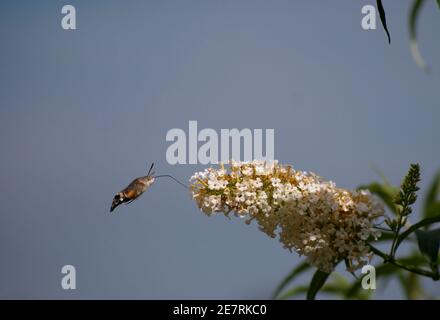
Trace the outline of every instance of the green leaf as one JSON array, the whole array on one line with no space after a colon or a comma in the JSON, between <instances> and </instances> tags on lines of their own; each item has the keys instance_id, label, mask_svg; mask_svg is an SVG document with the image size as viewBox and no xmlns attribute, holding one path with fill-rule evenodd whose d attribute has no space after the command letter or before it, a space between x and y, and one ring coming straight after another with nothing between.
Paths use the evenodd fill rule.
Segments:
<instances>
[{"instance_id":1,"label":"green leaf","mask_svg":"<svg viewBox=\"0 0 440 320\"><path fill-rule=\"evenodd\" d=\"M424 219L415 224L410 227L405 231L398 236L396 243L396 247L398 247L402 241L403 241L412 233L421 228L426 227L434 223L436 223L440 222L440 215L438 215L433 217Z\"/></svg>"},{"instance_id":2,"label":"green leaf","mask_svg":"<svg viewBox=\"0 0 440 320\"><path fill-rule=\"evenodd\" d=\"M337 286L341 288L347 288L350 284L348 280L337 272L333 272L331 278L332 285ZM326 284L326 286L330 285L331 284Z\"/></svg>"},{"instance_id":3,"label":"green leaf","mask_svg":"<svg viewBox=\"0 0 440 320\"><path fill-rule=\"evenodd\" d=\"M346 289L339 286L335 284L328 284L324 285L320 291L320 292L329 294L333 294L342 297L340 298L344 298ZM369 291L361 292L358 293L353 297L359 300L366 300L370 297L372 290L367 290Z\"/></svg>"},{"instance_id":4,"label":"green leaf","mask_svg":"<svg viewBox=\"0 0 440 320\"><path fill-rule=\"evenodd\" d=\"M427 210L425 213L425 214L427 218L430 217L434 218L435 217L440 216L440 202L439 202L432 204Z\"/></svg>"},{"instance_id":5,"label":"green leaf","mask_svg":"<svg viewBox=\"0 0 440 320\"><path fill-rule=\"evenodd\" d=\"M440 170L435 176L428 190L424 206L424 218L435 216L436 214L440 214L440 210L437 211L437 207L439 210L440 208L440 202L438 201L438 197L440 194ZM432 210L431 207L435 207L436 209Z\"/></svg>"},{"instance_id":6,"label":"green leaf","mask_svg":"<svg viewBox=\"0 0 440 320\"><path fill-rule=\"evenodd\" d=\"M428 69L422 57L418 46L417 37L417 22L420 12L421 7L425 0L414 0L411 9L410 8L409 23L410 43L411 53L416 64L423 70L427 71Z\"/></svg>"},{"instance_id":7,"label":"green leaf","mask_svg":"<svg viewBox=\"0 0 440 320\"><path fill-rule=\"evenodd\" d=\"M351 286L351 284L346 278L336 272L332 272L331 279L330 283L326 283L319 292L333 294L338 296L344 298L347 291ZM353 298L361 300L367 300L371 296L372 290L364 290L366 291L358 292Z\"/></svg>"},{"instance_id":8,"label":"green leaf","mask_svg":"<svg viewBox=\"0 0 440 320\"><path fill-rule=\"evenodd\" d=\"M287 299L292 298L300 294L305 293L307 292L309 287L307 286L295 286L297 287L292 288L280 296L279 295L279 299L283 300Z\"/></svg>"},{"instance_id":9,"label":"green leaf","mask_svg":"<svg viewBox=\"0 0 440 320\"><path fill-rule=\"evenodd\" d=\"M410 256L398 259L398 261L405 265L412 266L419 266L425 264L426 264L426 259L417 252L415 252Z\"/></svg>"},{"instance_id":10,"label":"green leaf","mask_svg":"<svg viewBox=\"0 0 440 320\"><path fill-rule=\"evenodd\" d=\"M429 258L432 264L437 264L439 250L440 248L440 229L436 229L428 231L422 230L417 230L415 231L417 238L420 251Z\"/></svg>"},{"instance_id":11,"label":"green leaf","mask_svg":"<svg viewBox=\"0 0 440 320\"><path fill-rule=\"evenodd\" d=\"M334 284L325 284L320 290L320 292L324 293L337 295L343 297L344 293L346 289L339 286L340 285ZM294 297L304 293L308 292L309 287L307 286L298 286L291 289L281 296L280 299L285 300L285 299L294 298ZM366 299L369 297L361 294L357 294L356 298L362 299Z\"/></svg>"},{"instance_id":12,"label":"green leaf","mask_svg":"<svg viewBox=\"0 0 440 320\"><path fill-rule=\"evenodd\" d=\"M381 278L385 278L397 276L399 271L402 271L397 267L389 263L385 263L380 265L376 267L376 279ZM400 262L405 265L417 266L426 263L426 260L417 252L410 256L399 259L399 263ZM359 292L362 288L361 283L362 277L357 280L350 286L346 292L345 297L351 299L356 298L359 294Z\"/></svg>"},{"instance_id":13,"label":"green leaf","mask_svg":"<svg viewBox=\"0 0 440 320\"><path fill-rule=\"evenodd\" d=\"M294 268L283 280L278 286L273 294L273 299L275 299L288 284L292 281L300 274L308 270L311 266L307 262L303 262Z\"/></svg>"},{"instance_id":14,"label":"green leaf","mask_svg":"<svg viewBox=\"0 0 440 320\"><path fill-rule=\"evenodd\" d=\"M375 182L367 185L362 185L357 188L358 190L365 189L378 196L388 207L393 213L397 213L397 209L394 203L394 199L398 191L398 189L389 184L383 183L385 184L377 183L379 182Z\"/></svg>"},{"instance_id":15,"label":"green leaf","mask_svg":"<svg viewBox=\"0 0 440 320\"><path fill-rule=\"evenodd\" d=\"M437 0L437 4L438 4L440 10L440 0Z\"/></svg>"},{"instance_id":16,"label":"green leaf","mask_svg":"<svg viewBox=\"0 0 440 320\"><path fill-rule=\"evenodd\" d=\"M317 270L314 275L308 289L307 294L307 300L314 300L318 292L323 286L328 278L330 274L331 273L324 272L320 270Z\"/></svg>"},{"instance_id":17,"label":"green leaf","mask_svg":"<svg viewBox=\"0 0 440 320\"><path fill-rule=\"evenodd\" d=\"M376 267L376 279L380 277L385 277L393 274L398 268L390 264L383 264ZM353 298L357 295L359 294L359 290L362 289L362 277L361 277L355 281L347 290L345 294L346 299L347 298Z\"/></svg>"},{"instance_id":18,"label":"green leaf","mask_svg":"<svg viewBox=\"0 0 440 320\"><path fill-rule=\"evenodd\" d=\"M351 284L346 278L335 272L332 272L330 279L330 283L326 283L320 290L320 292L330 294L336 295L342 298L344 298L348 289L351 287ZM294 298L294 297L307 292L309 287L300 285L302 286L297 286L290 289L281 295L279 299L285 299ZM371 296L372 290L358 292L352 296L353 298L361 300L367 300Z\"/></svg>"},{"instance_id":19,"label":"green leaf","mask_svg":"<svg viewBox=\"0 0 440 320\"><path fill-rule=\"evenodd\" d=\"M417 274L411 273L403 274L405 273L399 272L399 277L398 277L403 290L405 293L406 299L411 300L422 299L425 295L425 294L422 287L420 282L420 278Z\"/></svg>"},{"instance_id":20,"label":"green leaf","mask_svg":"<svg viewBox=\"0 0 440 320\"><path fill-rule=\"evenodd\" d=\"M377 5L379 12L380 17L383 27L386 32L388 39L389 44L391 41L390 34L388 30L387 25L385 11L383 7L382 1L381 0L377 0Z\"/></svg>"}]
</instances>

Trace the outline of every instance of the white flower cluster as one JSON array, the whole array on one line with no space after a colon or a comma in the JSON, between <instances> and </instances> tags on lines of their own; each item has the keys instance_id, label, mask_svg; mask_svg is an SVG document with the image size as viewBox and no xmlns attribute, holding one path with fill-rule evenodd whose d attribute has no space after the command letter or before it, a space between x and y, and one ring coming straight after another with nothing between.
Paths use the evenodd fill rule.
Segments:
<instances>
[{"instance_id":1,"label":"white flower cluster","mask_svg":"<svg viewBox=\"0 0 440 320\"><path fill-rule=\"evenodd\" d=\"M308 261L322 271L331 272L338 261L345 259L350 264L350 272L362 267L372 256L365 241L370 238L376 238L381 235L373 227L374 220L384 213L383 207L366 191L355 192L337 188L333 182L326 181L314 174L295 170L288 166L279 165L276 161L269 163L263 161L241 162L231 161L229 173L222 164L219 169L209 168L202 172L196 173L190 180L193 197L203 212L209 215L216 212L222 212L227 216L231 211L236 215L247 219L247 223L256 220L261 230L271 237L279 236L280 242L287 248L307 257Z\"/></svg>"}]
</instances>

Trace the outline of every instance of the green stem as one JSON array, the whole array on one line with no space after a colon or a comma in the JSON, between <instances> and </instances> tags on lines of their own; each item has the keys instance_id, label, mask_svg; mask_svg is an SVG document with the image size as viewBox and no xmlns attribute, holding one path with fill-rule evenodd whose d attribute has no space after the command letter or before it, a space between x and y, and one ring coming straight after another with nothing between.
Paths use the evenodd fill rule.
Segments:
<instances>
[{"instance_id":1,"label":"green stem","mask_svg":"<svg viewBox=\"0 0 440 320\"><path fill-rule=\"evenodd\" d=\"M396 249L396 245L400 230L401 230L401 217L399 217L398 223L395 231L392 243L390 250L390 251L389 255L393 260L395 255Z\"/></svg>"},{"instance_id":2,"label":"green stem","mask_svg":"<svg viewBox=\"0 0 440 320\"><path fill-rule=\"evenodd\" d=\"M396 260L385 253L376 248L370 244L369 245L370 249L377 255L384 259L384 262L388 262L397 267L408 271L417 274L433 279L435 281L439 280L439 275L436 273L421 269L417 268L411 267L406 266Z\"/></svg>"},{"instance_id":3,"label":"green stem","mask_svg":"<svg viewBox=\"0 0 440 320\"><path fill-rule=\"evenodd\" d=\"M437 215L439 216L424 219L413 225L406 230L406 231L399 235L396 241L395 245L395 249L396 251L398 247L402 242L406 238L412 233L421 228L434 223L440 222L440 215Z\"/></svg>"}]
</instances>

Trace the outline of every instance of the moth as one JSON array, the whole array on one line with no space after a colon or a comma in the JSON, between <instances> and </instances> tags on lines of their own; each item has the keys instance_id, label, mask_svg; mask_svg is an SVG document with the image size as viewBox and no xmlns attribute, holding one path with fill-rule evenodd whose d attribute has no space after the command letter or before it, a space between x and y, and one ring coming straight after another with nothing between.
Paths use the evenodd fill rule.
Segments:
<instances>
[{"instance_id":1,"label":"moth","mask_svg":"<svg viewBox=\"0 0 440 320\"><path fill-rule=\"evenodd\" d=\"M166 177L171 178L186 188L188 187L170 175L165 175L155 176L155 172L153 172L154 163L152 163L150 167L146 176L136 178L125 188L121 191L117 193L114 197L111 205L110 212L114 212L115 208L122 204L128 204L135 200L139 197L154 183L157 178Z\"/></svg>"}]
</instances>

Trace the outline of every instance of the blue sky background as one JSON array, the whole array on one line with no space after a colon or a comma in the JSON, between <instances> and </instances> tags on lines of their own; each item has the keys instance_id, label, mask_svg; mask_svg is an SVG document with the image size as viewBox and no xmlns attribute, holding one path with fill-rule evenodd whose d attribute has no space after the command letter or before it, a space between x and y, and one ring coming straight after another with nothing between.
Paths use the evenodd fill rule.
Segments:
<instances>
[{"instance_id":1,"label":"blue sky background","mask_svg":"<svg viewBox=\"0 0 440 320\"><path fill-rule=\"evenodd\" d=\"M204 166L192 165L169 166L166 161L166 133L171 127L187 130L188 120L197 120L200 128L275 128L275 157L300 169L314 171L343 187L352 188L379 178L372 167L381 169L393 183L399 183L411 161L422 164L422 188L440 167L439 128L440 45L438 38L440 12L432 0L424 7L419 25L419 40L422 52L432 71L427 74L418 69L410 57L407 24L410 1L384 1L392 42L389 46L379 21L377 31L361 30L361 6L376 3L372 0L352 1L231 0L221 1L1 1L0 6L0 193L3 199L0 203L0 298L268 298L276 285L300 259L272 239L240 220L229 221L221 215L209 218L200 213L186 191L172 181L160 180L140 199L110 215L108 211L113 195L135 177L144 174L148 163L155 161L157 174L170 173L184 181ZM66 31L61 28L61 6L68 3L77 9L77 31ZM77 291L61 290L61 266L73 264L77 271ZM378 281L378 298L401 298L400 288L392 282L388 285ZM440 294L439 285L428 283L432 292ZM297 281L304 283L310 279L308 274Z\"/></svg>"}]
</instances>

